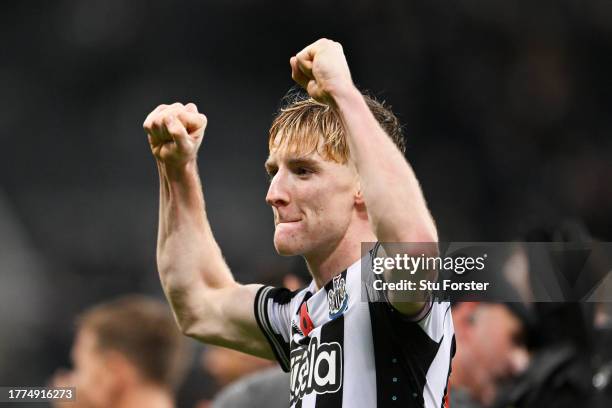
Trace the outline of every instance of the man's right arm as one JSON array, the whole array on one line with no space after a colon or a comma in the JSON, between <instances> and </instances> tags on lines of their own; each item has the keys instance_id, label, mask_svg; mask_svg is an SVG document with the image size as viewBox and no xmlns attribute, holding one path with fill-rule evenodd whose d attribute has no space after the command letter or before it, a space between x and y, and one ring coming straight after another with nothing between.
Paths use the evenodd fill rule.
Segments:
<instances>
[{"instance_id":1,"label":"man's right arm","mask_svg":"<svg viewBox=\"0 0 612 408\"><path fill-rule=\"evenodd\" d=\"M205 204L197 167L197 152L202 141L206 124L206 117L199 113L194 104L160 105L148 116L143 125L159 170L160 188L159 226L157 252L157 263L162 286L182 333L204 342L232 348L263 357L272 358L273 354L256 321L253 304L260 285L241 285L235 281L214 238L206 215Z\"/></svg>"}]
</instances>

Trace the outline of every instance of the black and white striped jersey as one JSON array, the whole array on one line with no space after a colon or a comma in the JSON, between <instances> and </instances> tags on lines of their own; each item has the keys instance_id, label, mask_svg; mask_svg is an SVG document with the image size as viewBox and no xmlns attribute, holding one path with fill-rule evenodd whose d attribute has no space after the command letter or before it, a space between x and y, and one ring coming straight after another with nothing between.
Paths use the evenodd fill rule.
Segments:
<instances>
[{"instance_id":1,"label":"black and white striped jersey","mask_svg":"<svg viewBox=\"0 0 612 408\"><path fill-rule=\"evenodd\" d=\"M364 257L317 291L313 281L307 288L294 292L283 288L263 287L258 291L255 301L255 316L262 331L267 338L281 367L290 374L290 407L302 408L411 407L441 408L445 406L450 365L455 348L454 332L449 302L431 302L418 317L410 319L397 312L390 304L382 302L366 302L361 300L361 261L370 261Z\"/></svg>"}]
</instances>

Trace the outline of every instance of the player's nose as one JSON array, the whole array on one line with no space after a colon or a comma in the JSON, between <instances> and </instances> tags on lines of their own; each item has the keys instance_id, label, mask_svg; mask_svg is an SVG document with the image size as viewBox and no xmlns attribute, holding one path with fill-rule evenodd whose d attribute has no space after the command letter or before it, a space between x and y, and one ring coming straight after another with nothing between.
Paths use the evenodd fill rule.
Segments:
<instances>
[{"instance_id":1,"label":"player's nose","mask_svg":"<svg viewBox=\"0 0 612 408\"><path fill-rule=\"evenodd\" d=\"M508 354L509 363L509 367L512 375L518 375L522 373L527 367L530 361L530 357L527 351L524 347L516 347Z\"/></svg>"},{"instance_id":2,"label":"player's nose","mask_svg":"<svg viewBox=\"0 0 612 408\"><path fill-rule=\"evenodd\" d=\"M280 171L274 175L271 181L266 197L266 202L271 206L275 207L279 207L286 206L290 200L290 196L288 190L286 179Z\"/></svg>"}]
</instances>

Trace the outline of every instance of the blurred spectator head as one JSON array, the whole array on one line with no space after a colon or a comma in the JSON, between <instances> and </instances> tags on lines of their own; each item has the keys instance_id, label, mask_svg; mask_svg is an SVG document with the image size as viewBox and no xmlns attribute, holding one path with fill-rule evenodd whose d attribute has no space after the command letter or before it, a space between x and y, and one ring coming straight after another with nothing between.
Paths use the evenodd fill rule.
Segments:
<instances>
[{"instance_id":1,"label":"blurred spectator head","mask_svg":"<svg viewBox=\"0 0 612 408\"><path fill-rule=\"evenodd\" d=\"M451 384L466 391L471 398L486 406L492 403L498 391L500 385L521 372L526 368L529 358L524 342L525 329L522 320L505 304L473 302L460 302L453 305L453 320L456 332L457 352L453 360Z\"/></svg>"},{"instance_id":2,"label":"blurred spectator head","mask_svg":"<svg viewBox=\"0 0 612 408\"><path fill-rule=\"evenodd\" d=\"M72 349L73 371L57 373L53 383L58 386L73 386L77 388L79 407L117 407L138 395L140 405L147 402L147 397L168 400L184 375L188 355L187 346L166 305L156 300L141 296L131 295L97 305L85 311L77 320L77 335Z\"/></svg>"}]
</instances>

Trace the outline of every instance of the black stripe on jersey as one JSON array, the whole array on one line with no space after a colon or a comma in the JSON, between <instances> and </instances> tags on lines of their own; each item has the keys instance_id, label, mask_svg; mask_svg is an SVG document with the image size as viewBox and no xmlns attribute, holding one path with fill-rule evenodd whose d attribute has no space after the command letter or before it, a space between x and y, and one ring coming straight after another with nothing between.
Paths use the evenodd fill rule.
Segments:
<instances>
[{"instance_id":1,"label":"black stripe on jersey","mask_svg":"<svg viewBox=\"0 0 612 408\"><path fill-rule=\"evenodd\" d=\"M453 334L451 345L451 352L450 356L448 373L446 381L446 385L444 391L444 396L442 399L441 408L445 408L445 404L447 400L447 398L449 398L448 392L448 388L449 380L451 374L452 368L452 359L454 358L456 351L456 344L455 335Z\"/></svg>"},{"instance_id":2,"label":"black stripe on jersey","mask_svg":"<svg viewBox=\"0 0 612 408\"><path fill-rule=\"evenodd\" d=\"M343 392L343 384L345 379L344 364L344 316L343 314L338 317L325 323L321 329L320 340L321 344L326 343L331 343L336 342L340 344L340 349L343 354L340 359L341 365L340 370L341 382L340 387L337 391L333 393L317 394L315 406L318 408L342 408ZM324 286L327 292L333 289L333 279ZM346 279L347 270L341 274L343 279Z\"/></svg>"},{"instance_id":3,"label":"black stripe on jersey","mask_svg":"<svg viewBox=\"0 0 612 408\"><path fill-rule=\"evenodd\" d=\"M295 294L286 289L274 289L268 286L264 286L259 289L256 295L254 303L254 309L256 320L262 332L268 341L273 352L283 371L290 372L290 365L289 358L290 348L289 343L285 342L282 336L275 333L270 323L268 313L268 299L280 299L281 297L288 302ZM279 292L287 292L285 293L277 293Z\"/></svg>"},{"instance_id":4,"label":"black stripe on jersey","mask_svg":"<svg viewBox=\"0 0 612 408\"><path fill-rule=\"evenodd\" d=\"M402 315L386 303L380 302L369 303L372 326L373 343L375 358L377 390L377 408L394 407L424 407L423 393L428 370L436 356L442 340L438 343L431 339L427 333L415 322L404 319Z\"/></svg>"}]
</instances>

